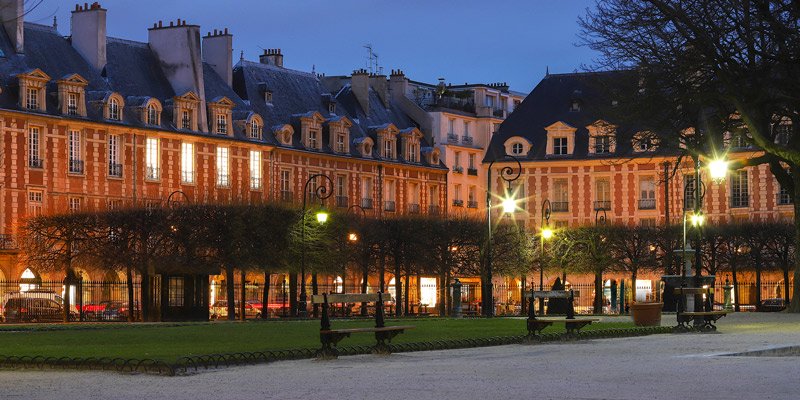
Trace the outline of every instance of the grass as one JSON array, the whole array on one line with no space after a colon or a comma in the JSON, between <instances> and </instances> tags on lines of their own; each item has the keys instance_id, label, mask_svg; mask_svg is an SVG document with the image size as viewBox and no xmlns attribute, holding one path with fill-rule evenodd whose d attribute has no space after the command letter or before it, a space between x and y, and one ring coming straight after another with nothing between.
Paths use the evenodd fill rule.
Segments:
<instances>
[{"instance_id":1,"label":"grass","mask_svg":"<svg viewBox=\"0 0 800 400\"><path fill-rule=\"evenodd\" d=\"M220 353L290 349L319 347L319 321L255 321L172 324L125 324L4 326L0 330L0 341L3 345L0 355L35 355L61 357L104 357L143 358L174 360L180 356ZM487 319L387 319L387 325L415 325L415 329L409 330L395 338L394 343L420 342L438 340L522 335L526 332L524 319L501 318ZM372 334L356 334L340 342L342 346L361 344L375 344ZM333 328L370 327L375 323L371 320L349 321L333 320ZM634 324L627 322L605 322L590 325L583 330L630 328ZM563 325L549 327L545 332L558 332L564 330Z\"/></svg>"}]
</instances>

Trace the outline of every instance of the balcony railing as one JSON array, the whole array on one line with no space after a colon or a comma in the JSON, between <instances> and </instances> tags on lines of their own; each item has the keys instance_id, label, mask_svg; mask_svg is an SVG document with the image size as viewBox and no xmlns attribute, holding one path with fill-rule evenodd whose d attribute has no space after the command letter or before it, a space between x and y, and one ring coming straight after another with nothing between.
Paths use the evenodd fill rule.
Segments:
<instances>
[{"instance_id":1,"label":"balcony railing","mask_svg":"<svg viewBox=\"0 0 800 400\"><path fill-rule=\"evenodd\" d=\"M293 202L294 200L294 195L292 191L282 190L281 189L280 195L281 201L286 202Z\"/></svg>"},{"instance_id":2,"label":"balcony railing","mask_svg":"<svg viewBox=\"0 0 800 400\"><path fill-rule=\"evenodd\" d=\"M109 166L109 176L114 177L122 177L123 171L123 169L122 164L110 163Z\"/></svg>"},{"instance_id":3,"label":"balcony railing","mask_svg":"<svg viewBox=\"0 0 800 400\"><path fill-rule=\"evenodd\" d=\"M217 177L217 186L220 187L226 188L230 186L230 176L227 174L218 174Z\"/></svg>"},{"instance_id":4,"label":"balcony railing","mask_svg":"<svg viewBox=\"0 0 800 400\"><path fill-rule=\"evenodd\" d=\"M656 206L655 199L640 199L638 202L638 208L641 210L652 210L656 208Z\"/></svg>"},{"instance_id":5,"label":"balcony railing","mask_svg":"<svg viewBox=\"0 0 800 400\"><path fill-rule=\"evenodd\" d=\"M458 135L457 135L453 133L449 133L447 136L447 139L448 143L458 143Z\"/></svg>"},{"instance_id":6,"label":"balcony railing","mask_svg":"<svg viewBox=\"0 0 800 400\"><path fill-rule=\"evenodd\" d=\"M146 177L146 179L153 180L158 180L160 176L160 168L151 166L147 166L145 169Z\"/></svg>"},{"instance_id":7,"label":"balcony railing","mask_svg":"<svg viewBox=\"0 0 800 400\"><path fill-rule=\"evenodd\" d=\"M791 197L788 193L778 193L777 196L777 204L780 205L788 205L793 204Z\"/></svg>"},{"instance_id":8,"label":"balcony railing","mask_svg":"<svg viewBox=\"0 0 800 400\"><path fill-rule=\"evenodd\" d=\"M193 170L182 170L181 173L181 181L184 183L194 183L195 181L195 174Z\"/></svg>"},{"instance_id":9,"label":"balcony railing","mask_svg":"<svg viewBox=\"0 0 800 400\"><path fill-rule=\"evenodd\" d=\"M396 209L396 205L395 201L386 200L388 201L384 201L384 210L388 212L394 212Z\"/></svg>"},{"instance_id":10,"label":"balcony railing","mask_svg":"<svg viewBox=\"0 0 800 400\"><path fill-rule=\"evenodd\" d=\"M0 234L0 250L6 250L17 249L18 247L14 236L9 234Z\"/></svg>"},{"instance_id":11,"label":"balcony railing","mask_svg":"<svg viewBox=\"0 0 800 400\"><path fill-rule=\"evenodd\" d=\"M463 207L464 205L464 201L459 199L455 199L457 200L453 200L453 206L458 207Z\"/></svg>"},{"instance_id":12,"label":"balcony railing","mask_svg":"<svg viewBox=\"0 0 800 400\"><path fill-rule=\"evenodd\" d=\"M429 205L428 210L428 214L431 215L438 215L440 211L438 205Z\"/></svg>"},{"instance_id":13,"label":"balcony railing","mask_svg":"<svg viewBox=\"0 0 800 400\"><path fill-rule=\"evenodd\" d=\"M477 208L478 206L478 202L476 201L468 201L467 203L467 207L470 208Z\"/></svg>"},{"instance_id":14,"label":"balcony railing","mask_svg":"<svg viewBox=\"0 0 800 400\"><path fill-rule=\"evenodd\" d=\"M262 185L262 179L259 177L250 177L250 188L254 190L258 190L261 189Z\"/></svg>"},{"instance_id":15,"label":"balcony railing","mask_svg":"<svg viewBox=\"0 0 800 400\"><path fill-rule=\"evenodd\" d=\"M39 158L32 158L30 159L29 160L29 167L31 168L35 168L39 169L43 168L43 160Z\"/></svg>"},{"instance_id":16,"label":"balcony railing","mask_svg":"<svg viewBox=\"0 0 800 400\"><path fill-rule=\"evenodd\" d=\"M493 115L496 117L500 118L504 118L505 114L505 111L501 109L496 109L494 110L493 111Z\"/></svg>"},{"instance_id":17,"label":"balcony railing","mask_svg":"<svg viewBox=\"0 0 800 400\"><path fill-rule=\"evenodd\" d=\"M348 197L346 196L336 196L336 206L340 208L344 208L348 207Z\"/></svg>"},{"instance_id":18,"label":"balcony railing","mask_svg":"<svg viewBox=\"0 0 800 400\"><path fill-rule=\"evenodd\" d=\"M467 174L471 176L477 176L478 174L478 170L475 168L468 168L467 170Z\"/></svg>"},{"instance_id":19,"label":"balcony railing","mask_svg":"<svg viewBox=\"0 0 800 400\"><path fill-rule=\"evenodd\" d=\"M77 173L79 174L84 172L84 161L82 160L75 160L71 159L70 161L69 159L69 172L72 173Z\"/></svg>"},{"instance_id":20,"label":"balcony railing","mask_svg":"<svg viewBox=\"0 0 800 400\"><path fill-rule=\"evenodd\" d=\"M372 209L373 207L373 199L371 198L362 198L361 203L361 207L365 209Z\"/></svg>"},{"instance_id":21,"label":"balcony railing","mask_svg":"<svg viewBox=\"0 0 800 400\"><path fill-rule=\"evenodd\" d=\"M453 172L456 173L463 173L463 167L459 166L454 166L453 168Z\"/></svg>"},{"instance_id":22,"label":"balcony railing","mask_svg":"<svg viewBox=\"0 0 800 400\"><path fill-rule=\"evenodd\" d=\"M433 103L429 106L434 107L439 107L452 109L459 110L471 113L475 113L475 105L472 97L467 98L447 97L442 97L438 99Z\"/></svg>"},{"instance_id":23,"label":"balcony railing","mask_svg":"<svg viewBox=\"0 0 800 400\"><path fill-rule=\"evenodd\" d=\"M473 144L473 138L472 136L468 136L464 135L466 136L462 136L462 144L471 145Z\"/></svg>"},{"instance_id":24,"label":"balcony railing","mask_svg":"<svg viewBox=\"0 0 800 400\"><path fill-rule=\"evenodd\" d=\"M569 202L563 201L555 201L550 203L552 212L568 212L569 210Z\"/></svg>"},{"instance_id":25,"label":"balcony railing","mask_svg":"<svg viewBox=\"0 0 800 400\"><path fill-rule=\"evenodd\" d=\"M610 210L611 208L611 201L606 200L602 200L600 201L594 201L594 210Z\"/></svg>"},{"instance_id":26,"label":"balcony railing","mask_svg":"<svg viewBox=\"0 0 800 400\"><path fill-rule=\"evenodd\" d=\"M420 205L415 203L412 203L408 205L408 212L411 214L419 214L420 212Z\"/></svg>"},{"instance_id":27,"label":"balcony railing","mask_svg":"<svg viewBox=\"0 0 800 400\"><path fill-rule=\"evenodd\" d=\"M749 206L749 194L739 194L737 195L732 195L730 201L730 208L745 208Z\"/></svg>"}]
</instances>

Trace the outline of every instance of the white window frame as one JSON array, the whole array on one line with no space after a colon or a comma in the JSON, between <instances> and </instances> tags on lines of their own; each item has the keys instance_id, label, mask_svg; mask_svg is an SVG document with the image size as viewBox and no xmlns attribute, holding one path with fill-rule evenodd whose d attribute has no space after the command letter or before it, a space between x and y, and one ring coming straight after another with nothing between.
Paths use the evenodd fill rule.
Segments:
<instances>
[{"instance_id":1,"label":"white window frame","mask_svg":"<svg viewBox=\"0 0 800 400\"><path fill-rule=\"evenodd\" d=\"M223 146L217 146L216 151L216 157L217 187L230 187L230 183L231 179L230 174L230 148Z\"/></svg>"},{"instance_id":2,"label":"white window frame","mask_svg":"<svg viewBox=\"0 0 800 400\"><path fill-rule=\"evenodd\" d=\"M250 186L251 190L260 190L262 187L262 172L261 151L257 150L250 150L249 164L250 172Z\"/></svg>"},{"instance_id":3,"label":"white window frame","mask_svg":"<svg viewBox=\"0 0 800 400\"><path fill-rule=\"evenodd\" d=\"M194 143L190 142L181 142L181 182L185 184L195 184L195 160L196 156Z\"/></svg>"},{"instance_id":4,"label":"white window frame","mask_svg":"<svg viewBox=\"0 0 800 400\"><path fill-rule=\"evenodd\" d=\"M151 180L159 180L161 175L160 170L160 139L156 137L147 137L145 141L145 165L146 169L145 174L146 179Z\"/></svg>"},{"instance_id":5,"label":"white window frame","mask_svg":"<svg viewBox=\"0 0 800 400\"><path fill-rule=\"evenodd\" d=\"M42 157L41 156L41 128L37 126L31 126L28 130L28 137L29 167L41 168ZM40 166L33 166L38 163Z\"/></svg>"}]
</instances>

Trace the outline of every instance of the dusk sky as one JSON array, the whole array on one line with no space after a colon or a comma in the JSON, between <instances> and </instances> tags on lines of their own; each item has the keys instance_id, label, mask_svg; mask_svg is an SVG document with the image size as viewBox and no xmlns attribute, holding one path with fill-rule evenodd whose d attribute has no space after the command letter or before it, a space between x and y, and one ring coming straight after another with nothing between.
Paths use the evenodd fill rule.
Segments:
<instances>
[{"instance_id":1,"label":"dusk sky","mask_svg":"<svg viewBox=\"0 0 800 400\"><path fill-rule=\"evenodd\" d=\"M366 44L371 43L386 74L392 69L401 68L410 79L435 83L439 76L454 84L470 83L507 82L513 90L528 92L540 81L548 65L551 72L571 72L592 61L595 54L585 47L576 47L578 29L576 20L594 0L504 0L496 1L460 0L456 1L406 0L398 1L376 0L225 0L106 0L99 3L108 10L108 36L147 42L147 28L160 19L165 23L180 18L201 26L203 36L210 30L228 27L234 35L234 63L242 50L246 59L257 60L262 48L281 48L288 68L309 71L314 67L317 72L331 75L350 74L354 69L366 67ZM69 35L70 13L75 7L75 1L46 0L25 19L50 26L55 14L61 34Z\"/></svg>"}]
</instances>

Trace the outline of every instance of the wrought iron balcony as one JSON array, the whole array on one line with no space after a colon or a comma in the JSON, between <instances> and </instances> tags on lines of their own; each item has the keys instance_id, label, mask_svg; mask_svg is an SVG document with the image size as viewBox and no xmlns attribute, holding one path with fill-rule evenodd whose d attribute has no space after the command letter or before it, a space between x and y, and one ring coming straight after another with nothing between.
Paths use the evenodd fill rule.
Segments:
<instances>
[{"instance_id":1,"label":"wrought iron balcony","mask_svg":"<svg viewBox=\"0 0 800 400\"><path fill-rule=\"evenodd\" d=\"M473 144L473 138L474 137L465 135L466 136L462 136L462 144L471 145Z\"/></svg>"},{"instance_id":2,"label":"wrought iron balcony","mask_svg":"<svg viewBox=\"0 0 800 400\"><path fill-rule=\"evenodd\" d=\"M256 190L261 189L262 185L262 179L259 177L250 177L250 188L254 190Z\"/></svg>"},{"instance_id":3,"label":"wrought iron balcony","mask_svg":"<svg viewBox=\"0 0 800 400\"><path fill-rule=\"evenodd\" d=\"M456 173L463 173L463 167L459 166L454 166L453 168L453 172Z\"/></svg>"},{"instance_id":4,"label":"wrought iron balcony","mask_svg":"<svg viewBox=\"0 0 800 400\"><path fill-rule=\"evenodd\" d=\"M123 168L122 164L113 163L109 163L109 176L114 177L122 177L123 172Z\"/></svg>"},{"instance_id":5,"label":"wrought iron balcony","mask_svg":"<svg viewBox=\"0 0 800 400\"><path fill-rule=\"evenodd\" d=\"M606 210L610 210L611 208L611 201L607 200L603 200L599 201L594 201L594 210L599 210L601 209Z\"/></svg>"},{"instance_id":6,"label":"wrought iron balcony","mask_svg":"<svg viewBox=\"0 0 800 400\"><path fill-rule=\"evenodd\" d=\"M371 198L362 198L361 205L362 208L367 209L372 209L373 207L373 199Z\"/></svg>"},{"instance_id":7,"label":"wrought iron balcony","mask_svg":"<svg viewBox=\"0 0 800 400\"><path fill-rule=\"evenodd\" d=\"M39 169L43 168L43 160L39 158L32 158L30 159L29 160L29 167L31 168L35 168Z\"/></svg>"},{"instance_id":8,"label":"wrought iron balcony","mask_svg":"<svg viewBox=\"0 0 800 400\"><path fill-rule=\"evenodd\" d=\"M453 133L449 133L447 136L447 142L450 143L458 143L458 135L457 135Z\"/></svg>"},{"instance_id":9,"label":"wrought iron balcony","mask_svg":"<svg viewBox=\"0 0 800 400\"><path fill-rule=\"evenodd\" d=\"M477 208L478 206L478 202L476 201L468 201L467 204L467 208Z\"/></svg>"},{"instance_id":10,"label":"wrought iron balcony","mask_svg":"<svg viewBox=\"0 0 800 400\"><path fill-rule=\"evenodd\" d=\"M569 202L565 201L555 201L550 203L552 212L568 212L569 210Z\"/></svg>"},{"instance_id":11,"label":"wrought iron balcony","mask_svg":"<svg viewBox=\"0 0 800 400\"><path fill-rule=\"evenodd\" d=\"M638 208L641 210L653 210L656 208L656 204L655 199L639 199L638 204Z\"/></svg>"},{"instance_id":12,"label":"wrought iron balcony","mask_svg":"<svg viewBox=\"0 0 800 400\"><path fill-rule=\"evenodd\" d=\"M348 207L348 197L346 196L336 196L336 206L340 208L344 208Z\"/></svg>"},{"instance_id":13,"label":"wrought iron balcony","mask_svg":"<svg viewBox=\"0 0 800 400\"><path fill-rule=\"evenodd\" d=\"M437 205L429 205L428 210L428 214L431 215L438 215L440 212L439 206Z\"/></svg>"},{"instance_id":14,"label":"wrought iron balcony","mask_svg":"<svg viewBox=\"0 0 800 400\"><path fill-rule=\"evenodd\" d=\"M476 176L478 175L478 171L477 168L468 168L467 170L467 174L471 176Z\"/></svg>"},{"instance_id":15,"label":"wrought iron balcony","mask_svg":"<svg viewBox=\"0 0 800 400\"><path fill-rule=\"evenodd\" d=\"M384 210L390 212L394 212L396 209L396 205L395 201L386 200L388 201L384 201Z\"/></svg>"},{"instance_id":16,"label":"wrought iron balcony","mask_svg":"<svg viewBox=\"0 0 800 400\"><path fill-rule=\"evenodd\" d=\"M504 118L505 116L505 111L501 109L494 109L493 112L493 116L500 118Z\"/></svg>"},{"instance_id":17,"label":"wrought iron balcony","mask_svg":"<svg viewBox=\"0 0 800 400\"><path fill-rule=\"evenodd\" d=\"M281 191L281 201L286 202L293 202L294 200L294 195L292 191L282 190Z\"/></svg>"},{"instance_id":18,"label":"wrought iron balcony","mask_svg":"<svg viewBox=\"0 0 800 400\"><path fill-rule=\"evenodd\" d=\"M459 199L455 199L454 201L453 199L453 206L458 207L463 207L464 205L464 201Z\"/></svg>"},{"instance_id":19,"label":"wrought iron balcony","mask_svg":"<svg viewBox=\"0 0 800 400\"><path fill-rule=\"evenodd\" d=\"M160 168L151 166L147 166L145 169L146 177L146 179L153 180L158 180L160 176Z\"/></svg>"},{"instance_id":20,"label":"wrought iron balcony","mask_svg":"<svg viewBox=\"0 0 800 400\"><path fill-rule=\"evenodd\" d=\"M69 172L71 173L75 173L79 174L84 172L84 161L82 160L75 160L71 159L70 161L69 159Z\"/></svg>"},{"instance_id":21,"label":"wrought iron balcony","mask_svg":"<svg viewBox=\"0 0 800 400\"><path fill-rule=\"evenodd\" d=\"M737 195L732 195L730 201L730 208L745 208L749 206L749 194L739 194Z\"/></svg>"},{"instance_id":22,"label":"wrought iron balcony","mask_svg":"<svg viewBox=\"0 0 800 400\"><path fill-rule=\"evenodd\" d=\"M230 187L230 176L227 174L218 174L217 177L217 186L220 187L225 188Z\"/></svg>"},{"instance_id":23,"label":"wrought iron balcony","mask_svg":"<svg viewBox=\"0 0 800 400\"><path fill-rule=\"evenodd\" d=\"M419 214L420 212L420 205L416 203L410 203L412 204L408 204L408 212L411 214Z\"/></svg>"}]
</instances>

